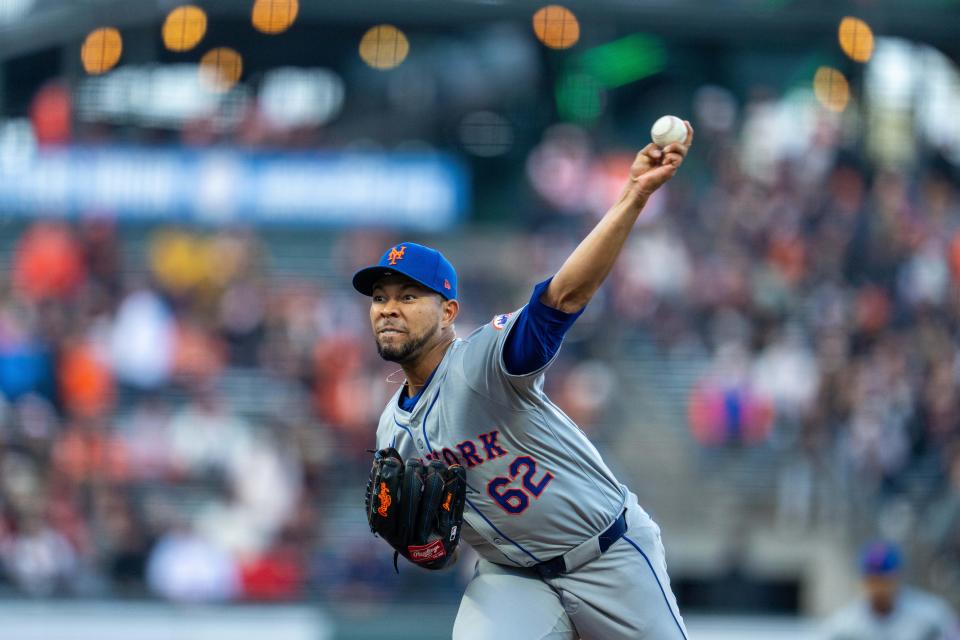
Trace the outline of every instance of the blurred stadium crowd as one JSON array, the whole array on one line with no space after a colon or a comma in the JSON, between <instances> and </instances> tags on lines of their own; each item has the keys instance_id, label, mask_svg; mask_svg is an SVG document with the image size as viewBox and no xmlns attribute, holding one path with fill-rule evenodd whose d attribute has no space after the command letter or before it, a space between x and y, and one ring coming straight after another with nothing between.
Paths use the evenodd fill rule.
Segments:
<instances>
[{"instance_id":1,"label":"blurred stadium crowd","mask_svg":"<svg viewBox=\"0 0 960 640\"><path fill-rule=\"evenodd\" d=\"M364 528L359 499L375 419L393 386L383 380L393 368L378 360L367 330L366 301L348 287L348 274L398 238L346 231L318 239L317 260L332 265L332 279L319 281L273 272L270 253L285 247L246 229L144 228L141 240L129 240L110 219L92 217L75 223L44 221L24 225L5 254L0 311L0 574L4 591L32 595L153 595L176 600L287 600L322 593L333 599L402 591L416 573L386 580L390 560ZM629 389L616 389L619 360L607 357L630 334L652 342L658 358L708 362L688 401L692 435L705 447L778 447L796 458L779 508L799 527L815 526L815 483L830 482L871 505L906 504L930 550L955 573L960 556L960 460L957 325L960 309L960 194L949 164L935 159L911 173L871 173L856 155L840 153L836 127L825 119L801 162L784 158L762 176L746 170L747 134L701 134L699 174L655 202L616 271L548 379L548 388L561 406L603 442L611 431L644 428L642 416L627 424L602 420L615 404L629 402ZM435 239L461 268L466 302L461 335L508 304L523 302L525 290L576 242L590 216L560 216L502 241L485 233ZM620 452L617 464L643 464L646 452ZM454 575L421 585L438 592L459 578ZM517 247L526 249L524 269L490 267L514 264Z\"/></svg>"},{"instance_id":2,"label":"blurred stadium crowd","mask_svg":"<svg viewBox=\"0 0 960 640\"><path fill-rule=\"evenodd\" d=\"M960 595L960 130L932 110L924 122L897 122L909 109L875 100L884 119L867 127L864 104L853 102L845 79L839 109L807 86L781 94L757 87L676 86L638 84L663 68L666 48L647 47L650 66L602 94L579 73L558 79L557 108L539 84L542 62L525 31L493 29L482 47L439 38L387 80L344 65L361 95L340 125L326 126L344 106L344 85L327 72L307 78L329 99L325 113L293 117L325 103L242 86L203 115L173 122L139 119L125 99L146 111L180 93L104 89L109 83L138 85L153 67L78 81L76 93L56 82L22 90L20 119L9 124L32 153L47 144L265 150L446 150L466 158L477 186L470 223L423 238L373 230L154 225L118 219L101 210L74 218L56 211L0 219L0 596L155 597L182 602L323 600L334 603L409 597L454 600L472 566L429 577L406 567L394 578L388 550L367 531L361 498L377 416L399 381L395 367L379 360L368 328L367 301L349 286L351 273L400 240L420 240L443 249L459 270L463 303L459 335L526 301L533 284L550 274L616 197L635 148L644 143L652 109L689 113L698 137L683 173L651 201L614 273L573 330L547 377L547 392L598 444L619 474L654 464L692 465L713 453L758 453L778 466L759 480L775 502L771 513L751 513L795 534L826 527L844 531L852 546L876 534L899 540L931 571L918 576L943 595ZM659 460L660 452L618 446L623 433L652 429L633 370L642 358L656 392L657 373L680 363L695 374L676 399L689 458ZM952 153L911 130L938 120L955 135ZM944 57L914 55L899 45L907 64L957 72ZM289 50L314 51L306 30ZM621 48L579 62L621 60ZM704 492L691 469L690 499ZM494 114L489 96L514 105ZM250 48L274 66L267 47ZM621 40L630 46L650 45L643 37ZM167 88L182 80L171 70Z\"/></svg>"}]
</instances>

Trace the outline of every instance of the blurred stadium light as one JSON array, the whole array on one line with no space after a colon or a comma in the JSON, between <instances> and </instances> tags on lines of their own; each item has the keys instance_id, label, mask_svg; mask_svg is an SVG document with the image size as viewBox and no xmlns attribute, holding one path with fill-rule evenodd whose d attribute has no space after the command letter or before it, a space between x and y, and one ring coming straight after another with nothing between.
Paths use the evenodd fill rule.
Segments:
<instances>
[{"instance_id":1,"label":"blurred stadium light","mask_svg":"<svg viewBox=\"0 0 960 640\"><path fill-rule=\"evenodd\" d=\"M655 24L659 34L695 39L705 38L729 42L754 43L762 41L775 29L782 44L801 44L812 35L836 30L837 12L826 10L833 5L825 0L791 3L758 12L755 2L744 0L715 4L689 0L667 3L638 3L619 0L593 0L566 4L582 20L615 21L627 28L643 29ZM96 26L96 20L110 19L117 28L127 28L157 20L171 8L154 3L117 0L78 0L69 4L56 0L3 0L7 13L16 17L16 29L8 28L0 44L0 58L29 53L71 38L77 38ZM451 21L476 25L512 17L526 21L544 4L531 0L492 3L484 0L426 0L416 3L373 0L339 0L332 2L308 2L299 7L298 20L310 24L318 22L358 22L373 16L386 21L401 21L405 24L434 24ZM894 0L877 0L870 5L875 27L882 25L884 33L918 39L948 50L956 50L955 21L943 18L941 0L919 0L908 5ZM231 0L208 0L202 4L212 19L234 18L250 21L251 3Z\"/></svg>"},{"instance_id":2,"label":"blurred stadium light","mask_svg":"<svg viewBox=\"0 0 960 640\"><path fill-rule=\"evenodd\" d=\"M88 73L96 75L104 73L116 66L122 54L122 39L119 31L112 27L102 27L91 32L84 41L81 50L81 58L84 68Z\"/></svg>"},{"instance_id":3,"label":"blurred stadium light","mask_svg":"<svg viewBox=\"0 0 960 640\"><path fill-rule=\"evenodd\" d=\"M871 28L861 19L847 16L841 21L838 32L839 41L844 53L857 62L868 62L874 50L874 38Z\"/></svg>"},{"instance_id":4,"label":"blurred stadium light","mask_svg":"<svg viewBox=\"0 0 960 640\"><path fill-rule=\"evenodd\" d=\"M252 10L251 19L253 25L257 30L267 34L274 35L284 32L295 22L299 9L299 0L255 0Z\"/></svg>"},{"instance_id":5,"label":"blurred stadium light","mask_svg":"<svg viewBox=\"0 0 960 640\"><path fill-rule=\"evenodd\" d=\"M666 63L666 52L663 42L658 38L649 34L635 34L589 49L579 54L573 61L573 66L590 74L608 88L615 88L644 78L663 69Z\"/></svg>"},{"instance_id":6,"label":"blurred stadium light","mask_svg":"<svg viewBox=\"0 0 960 640\"><path fill-rule=\"evenodd\" d=\"M322 125L335 118L343 107L345 90L343 81L333 70L321 69L278 68L267 72L261 86L259 98L265 117L269 119L274 126L285 129L301 127L314 127Z\"/></svg>"},{"instance_id":7,"label":"blurred stadium light","mask_svg":"<svg viewBox=\"0 0 960 640\"><path fill-rule=\"evenodd\" d=\"M533 29L536 36L544 45L553 49L567 49L575 45L580 37L580 27L575 15L568 9L559 5L549 5L537 10L534 14L532 20Z\"/></svg>"},{"instance_id":8,"label":"blurred stadium light","mask_svg":"<svg viewBox=\"0 0 960 640\"><path fill-rule=\"evenodd\" d=\"M511 124L502 116L496 113L487 111L480 111L467 114L460 123L459 131L461 144L471 154L483 157L494 157L508 152L513 144L513 132Z\"/></svg>"},{"instance_id":9,"label":"blurred stadium light","mask_svg":"<svg viewBox=\"0 0 960 640\"><path fill-rule=\"evenodd\" d=\"M174 9L167 15L162 28L162 35L165 46L173 51L188 51L197 45L205 35L207 27L207 18L205 12L199 7L192 5L184 5Z\"/></svg>"},{"instance_id":10,"label":"blurred stadium light","mask_svg":"<svg viewBox=\"0 0 960 640\"><path fill-rule=\"evenodd\" d=\"M380 70L386 70L395 68L405 60L409 51L409 43L406 35L395 26L388 24L382 24L370 28L362 37L359 44L359 54L362 60L371 67Z\"/></svg>"},{"instance_id":11,"label":"blurred stadium light","mask_svg":"<svg viewBox=\"0 0 960 640\"><path fill-rule=\"evenodd\" d=\"M814 92L817 98L824 107L835 112L841 112L846 108L850 98L849 82L841 72L833 68L825 66L818 68L813 80Z\"/></svg>"},{"instance_id":12,"label":"blurred stadium light","mask_svg":"<svg viewBox=\"0 0 960 640\"><path fill-rule=\"evenodd\" d=\"M220 93L228 91L238 83L243 73L243 63L242 56L234 49L227 47L217 47L204 54L200 61L199 72L204 85L210 90Z\"/></svg>"}]
</instances>

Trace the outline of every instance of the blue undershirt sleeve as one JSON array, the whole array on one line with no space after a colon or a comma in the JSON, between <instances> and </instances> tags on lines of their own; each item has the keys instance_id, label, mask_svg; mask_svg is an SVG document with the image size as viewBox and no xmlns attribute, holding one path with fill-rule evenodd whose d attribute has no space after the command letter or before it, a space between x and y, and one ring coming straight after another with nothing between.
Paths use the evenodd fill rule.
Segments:
<instances>
[{"instance_id":1,"label":"blue undershirt sleeve","mask_svg":"<svg viewBox=\"0 0 960 640\"><path fill-rule=\"evenodd\" d=\"M505 341L503 357L507 372L512 375L525 375L539 370L551 360L559 349L565 334L584 311L585 307L574 313L566 313L548 306L541 302L540 298L549 285L552 278L535 285L533 293L528 303L521 311L513 325Z\"/></svg>"}]
</instances>

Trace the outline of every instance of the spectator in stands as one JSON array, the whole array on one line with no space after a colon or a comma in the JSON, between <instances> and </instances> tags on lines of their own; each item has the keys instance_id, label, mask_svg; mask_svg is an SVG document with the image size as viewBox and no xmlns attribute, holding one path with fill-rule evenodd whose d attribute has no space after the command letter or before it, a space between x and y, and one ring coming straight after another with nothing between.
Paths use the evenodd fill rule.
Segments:
<instances>
[{"instance_id":1,"label":"spectator in stands","mask_svg":"<svg viewBox=\"0 0 960 640\"><path fill-rule=\"evenodd\" d=\"M70 296L78 290L86 276L85 268L81 249L70 229L61 223L44 222L35 225L20 239L14 258L14 266L13 279L17 289L33 300L43 300L62 299Z\"/></svg>"},{"instance_id":2,"label":"spectator in stands","mask_svg":"<svg viewBox=\"0 0 960 640\"><path fill-rule=\"evenodd\" d=\"M168 382L171 375L176 334L172 314L157 294L151 290L143 288L130 293L119 305L112 327L110 338L110 353L112 365L119 381L143 390L155 389Z\"/></svg>"},{"instance_id":3,"label":"spectator in stands","mask_svg":"<svg viewBox=\"0 0 960 640\"><path fill-rule=\"evenodd\" d=\"M240 575L236 560L225 550L192 530L189 526L181 523L162 535L151 551L146 566L147 585L154 594L170 600L182 602L217 602L232 599L240 593Z\"/></svg>"},{"instance_id":4,"label":"spectator in stands","mask_svg":"<svg viewBox=\"0 0 960 640\"><path fill-rule=\"evenodd\" d=\"M30 595L39 596L61 595L69 592L78 568L76 553L64 537L47 523L39 510L31 510L20 514L8 535L0 535L0 557L5 572L19 588Z\"/></svg>"}]
</instances>

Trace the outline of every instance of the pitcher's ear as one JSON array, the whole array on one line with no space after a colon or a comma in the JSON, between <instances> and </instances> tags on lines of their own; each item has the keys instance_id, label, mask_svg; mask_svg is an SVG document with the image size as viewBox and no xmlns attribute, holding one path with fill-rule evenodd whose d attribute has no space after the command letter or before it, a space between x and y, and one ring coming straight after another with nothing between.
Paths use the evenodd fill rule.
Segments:
<instances>
[{"instance_id":1,"label":"pitcher's ear","mask_svg":"<svg viewBox=\"0 0 960 640\"><path fill-rule=\"evenodd\" d=\"M457 300L442 300L443 312L443 321L445 325L453 324L459 313L459 304Z\"/></svg>"}]
</instances>

